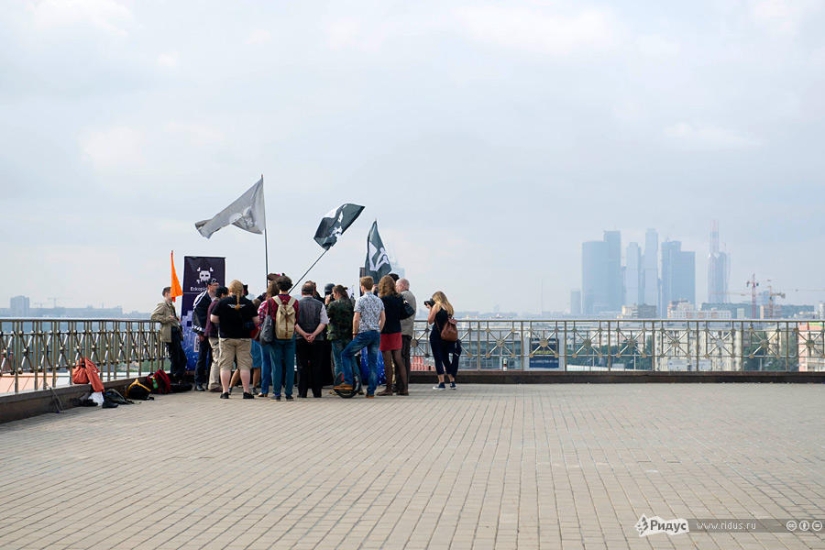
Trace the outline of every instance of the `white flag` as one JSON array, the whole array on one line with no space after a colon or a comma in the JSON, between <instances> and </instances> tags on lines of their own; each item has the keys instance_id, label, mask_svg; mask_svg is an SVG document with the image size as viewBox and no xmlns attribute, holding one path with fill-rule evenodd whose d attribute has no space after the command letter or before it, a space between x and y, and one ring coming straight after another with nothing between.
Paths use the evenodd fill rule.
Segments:
<instances>
[{"instance_id":1,"label":"white flag","mask_svg":"<svg viewBox=\"0 0 825 550\"><path fill-rule=\"evenodd\" d=\"M263 177L258 182L231 204L212 218L194 223L196 228L205 238L210 238L213 233L231 224L250 232L258 234L262 234L265 229L265 213L263 183Z\"/></svg>"}]
</instances>

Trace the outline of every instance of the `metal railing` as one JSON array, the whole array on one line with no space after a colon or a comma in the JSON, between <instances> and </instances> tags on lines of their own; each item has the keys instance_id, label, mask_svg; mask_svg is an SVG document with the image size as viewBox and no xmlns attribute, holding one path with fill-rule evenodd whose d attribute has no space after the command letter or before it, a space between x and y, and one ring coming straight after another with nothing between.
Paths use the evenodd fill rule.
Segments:
<instances>
[{"instance_id":1,"label":"metal railing","mask_svg":"<svg viewBox=\"0 0 825 550\"><path fill-rule=\"evenodd\" d=\"M166 352L158 337L158 324L149 320L93 319L0 319L0 382L4 382L2 391L16 393L27 390L39 390L70 384L70 371L78 358L87 357L96 363L100 370L103 381L131 378L152 372L162 365Z\"/></svg>"},{"instance_id":2,"label":"metal railing","mask_svg":"<svg viewBox=\"0 0 825 550\"><path fill-rule=\"evenodd\" d=\"M691 372L714 371L728 372L743 371L825 371L825 323L821 320L621 320L458 320L462 352L459 368L465 370L507 370L610 371L684 371ZM429 369L433 364L429 343L429 327L422 321L416 321L413 348L414 362L419 369Z\"/></svg>"},{"instance_id":3,"label":"metal railing","mask_svg":"<svg viewBox=\"0 0 825 550\"><path fill-rule=\"evenodd\" d=\"M467 370L645 371L685 371L694 372L775 371L788 372L825 371L825 322L820 320L458 320L462 350L459 369ZM103 381L130 378L154 371L164 365L166 351L158 336L158 324L147 320L93 319L0 319L0 381L9 376L15 381L4 391L16 393L68 384L69 371L79 357L88 357L99 366ZM429 341L430 326L418 319L412 344L414 370L428 370L434 366Z\"/></svg>"}]
</instances>

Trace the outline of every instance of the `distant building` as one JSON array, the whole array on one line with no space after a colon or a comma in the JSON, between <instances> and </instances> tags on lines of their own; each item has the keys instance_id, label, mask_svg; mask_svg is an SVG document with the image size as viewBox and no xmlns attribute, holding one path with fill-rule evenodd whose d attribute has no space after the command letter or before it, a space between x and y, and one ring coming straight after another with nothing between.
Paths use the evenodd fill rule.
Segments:
<instances>
[{"instance_id":1,"label":"distant building","mask_svg":"<svg viewBox=\"0 0 825 550\"><path fill-rule=\"evenodd\" d=\"M708 303L728 303L728 285L730 265L728 257L726 253L720 251L719 246L719 240L718 221L713 219L710 236L710 250L708 258Z\"/></svg>"},{"instance_id":2,"label":"distant building","mask_svg":"<svg viewBox=\"0 0 825 550\"><path fill-rule=\"evenodd\" d=\"M672 302L667 306L667 319L732 319L733 317L732 312L727 309L719 309L697 310L692 303L683 300Z\"/></svg>"},{"instance_id":3,"label":"distant building","mask_svg":"<svg viewBox=\"0 0 825 550\"><path fill-rule=\"evenodd\" d=\"M582 294L580 290L572 290L570 296L570 314L573 316L580 316L582 313Z\"/></svg>"},{"instance_id":4,"label":"distant building","mask_svg":"<svg viewBox=\"0 0 825 550\"><path fill-rule=\"evenodd\" d=\"M619 312L624 296L624 286L621 259L621 242L620 231L605 231L603 241L593 241L582 243L582 314L589 315L605 312Z\"/></svg>"},{"instance_id":5,"label":"distant building","mask_svg":"<svg viewBox=\"0 0 825 550\"><path fill-rule=\"evenodd\" d=\"M10 316L15 317L26 317L30 316L30 301L28 297L22 295L13 297L10 300Z\"/></svg>"},{"instance_id":6,"label":"distant building","mask_svg":"<svg viewBox=\"0 0 825 550\"><path fill-rule=\"evenodd\" d=\"M642 305L626 305L622 307L621 312L620 319L655 319L658 315L656 310L656 306Z\"/></svg>"},{"instance_id":7,"label":"distant building","mask_svg":"<svg viewBox=\"0 0 825 550\"><path fill-rule=\"evenodd\" d=\"M821 358L823 351L822 347L823 337L825 334L825 325L820 322L814 323L798 323L798 356L799 372L825 371L825 359Z\"/></svg>"},{"instance_id":8,"label":"distant building","mask_svg":"<svg viewBox=\"0 0 825 550\"><path fill-rule=\"evenodd\" d=\"M659 301L658 257L658 233L653 229L647 229L645 237L645 247L642 261L641 296L642 294L644 304L658 307Z\"/></svg>"},{"instance_id":9,"label":"distant building","mask_svg":"<svg viewBox=\"0 0 825 550\"><path fill-rule=\"evenodd\" d=\"M607 246L607 259L606 263L607 275L607 296L608 310L613 311L619 311L623 303L624 293L624 283L622 274L621 255L621 235L619 231L604 231L604 235L603 239Z\"/></svg>"},{"instance_id":10,"label":"distant building","mask_svg":"<svg viewBox=\"0 0 825 550\"><path fill-rule=\"evenodd\" d=\"M668 306L673 302L686 301L692 305L695 304L695 252L681 251L681 241L664 241L661 247L662 256L660 314L666 316Z\"/></svg>"},{"instance_id":11,"label":"distant building","mask_svg":"<svg viewBox=\"0 0 825 550\"><path fill-rule=\"evenodd\" d=\"M637 305L645 302L641 293L642 288L641 281L641 275L642 261L641 250L638 243L632 242L628 244L626 251L626 265L624 273L625 293L623 305Z\"/></svg>"},{"instance_id":12,"label":"distant building","mask_svg":"<svg viewBox=\"0 0 825 550\"><path fill-rule=\"evenodd\" d=\"M609 310L608 299L609 286L608 277L608 244L603 241L590 241L582 244L582 314L589 315Z\"/></svg>"}]
</instances>

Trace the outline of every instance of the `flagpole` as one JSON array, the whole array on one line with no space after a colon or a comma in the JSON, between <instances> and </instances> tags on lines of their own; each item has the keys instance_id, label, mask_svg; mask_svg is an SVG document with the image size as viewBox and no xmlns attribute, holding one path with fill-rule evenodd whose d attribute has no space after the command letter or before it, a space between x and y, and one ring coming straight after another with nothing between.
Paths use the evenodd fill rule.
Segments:
<instances>
[{"instance_id":1,"label":"flagpole","mask_svg":"<svg viewBox=\"0 0 825 550\"><path fill-rule=\"evenodd\" d=\"M330 249L325 249L324 251L306 271L293 285L289 292L297 286L309 272L320 260L328 251Z\"/></svg>"},{"instance_id":2,"label":"flagpole","mask_svg":"<svg viewBox=\"0 0 825 550\"><path fill-rule=\"evenodd\" d=\"M266 277L269 273L268 254L268 246L267 229L267 225L265 222L264 227L265 250L265 257ZM261 174L262 188L263 193L263 174Z\"/></svg>"}]
</instances>

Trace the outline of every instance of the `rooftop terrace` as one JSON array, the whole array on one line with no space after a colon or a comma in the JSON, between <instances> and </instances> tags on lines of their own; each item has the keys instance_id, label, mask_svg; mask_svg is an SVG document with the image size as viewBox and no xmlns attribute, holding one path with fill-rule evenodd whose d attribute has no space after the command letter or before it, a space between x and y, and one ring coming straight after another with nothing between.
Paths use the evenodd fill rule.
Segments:
<instances>
[{"instance_id":1,"label":"rooftop terrace","mask_svg":"<svg viewBox=\"0 0 825 550\"><path fill-rule=\"evenodd\" d=\"M244 401L234 394L228 402L211 393L176 394L110 410L78 408L0 425L0 549L342 548L515 548L530 549L699 548L740 549L825 548L825 530L815 532L813 522L788 531L785 522L825 520L825 384L461 385L458 391L433 392L428 385L416 384L408 397L345 400L325 393L322 399ZM641 516L690 520L689 534L640 536L635 527ZM759 522L749 531L702 531L694 520Z\"/></svg>"}]
</instances>

